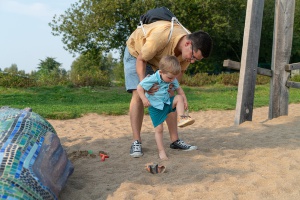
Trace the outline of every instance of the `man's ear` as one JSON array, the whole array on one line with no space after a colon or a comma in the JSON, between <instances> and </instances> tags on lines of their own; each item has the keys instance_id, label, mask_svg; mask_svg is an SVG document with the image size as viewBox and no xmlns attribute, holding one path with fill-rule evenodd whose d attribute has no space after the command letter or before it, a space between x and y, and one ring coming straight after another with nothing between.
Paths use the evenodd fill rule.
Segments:
<instances>
[{"instance_id":1,"label":"man's ear","mask_svg":"<svg viewBox=\"0 0 300 200\"><path fill-rule=\"evenodd\" d=\"M191 40L186 40L185 45L186 46L192 45L190 44L192 43Z\"/></svg>"}]
</instances>

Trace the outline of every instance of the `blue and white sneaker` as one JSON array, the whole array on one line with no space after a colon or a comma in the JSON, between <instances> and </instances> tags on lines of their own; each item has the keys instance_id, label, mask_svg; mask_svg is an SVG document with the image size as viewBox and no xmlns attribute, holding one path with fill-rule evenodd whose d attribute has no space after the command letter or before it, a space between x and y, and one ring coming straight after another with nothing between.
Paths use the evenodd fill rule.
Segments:
<instances>
[{"instance_id":1,"label":"blue and white sneaker","mask_svg":"<svg viewBox=\"0 0 300 200\"><path fill-rule=\"evenodd\" d=\"M174 142L170 144L170 148L173 149L177 149L185 151L188 151L197 150L197 146L194 146L187 144L182 140L179 139Z\"/></svg>"},{"instance_id":2,"label":"blue and white sneaker","mask_svg":"<svg viewBox=\"0 0 300 200\"><path fill-rule=\"evenodd\" d=\"M135 158L137 158L143 156L142 148L142 144L137 140L133 142L131 146L130 153L131 156Z\"/></svg>"}]
</instances>

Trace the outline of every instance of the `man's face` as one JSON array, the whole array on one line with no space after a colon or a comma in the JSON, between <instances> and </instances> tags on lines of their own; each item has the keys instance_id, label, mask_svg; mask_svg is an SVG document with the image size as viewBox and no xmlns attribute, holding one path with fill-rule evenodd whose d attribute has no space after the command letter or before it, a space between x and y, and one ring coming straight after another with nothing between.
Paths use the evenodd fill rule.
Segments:
<instances>
[{"instance_id":1,"label":"man's face","mask_svg":"<svg viewBox=\"0 0 300 200\"><path fill-rule=\"evenodd\" d=\"M201 50L198 49L197 51L193 50L193 45L190 41L186 46L184 51L182 52L182 56L187 62L194 63L197 61L199 61L203 59L202 53Z\"/></svg>"}]
</instances>

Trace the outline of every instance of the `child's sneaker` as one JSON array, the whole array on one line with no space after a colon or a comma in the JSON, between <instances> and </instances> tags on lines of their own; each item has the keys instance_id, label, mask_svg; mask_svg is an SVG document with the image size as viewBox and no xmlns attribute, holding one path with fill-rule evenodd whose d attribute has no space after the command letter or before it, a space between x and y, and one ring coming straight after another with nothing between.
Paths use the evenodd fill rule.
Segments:
<instances>
[{"instance_id":1,"label":"child's sneaker","mask_svg":"<svg viewBox=\"0 0 300 200\"><path fill-rule=\"evenodd\" d=\"M130 153L131 156L135 158L143 156L142 147L141 143L137 140L133 142L131 146Z\"/></svg>"},{"instance_id":2,"label":"child's sneaker","mask_svg":"<svg viewBox=\"0 0 300 200\"><path fill-rule=\"evenodd\" d=\"M194 123L196 121L190 117L189 114L189 110L186 110L184 115L180 116L179 115L178 122L178 127L185 127Z\"/></svg>"},{"instance_id":3,"label":"child's sneaker","mask_svg":"<svg viewBox=\"0 0 300 200\"><path fill-rule=\"evenodd\" d=\"M180 116L178 120L178 127L185 127L194 123L196 121L193 119L189 116L182 115L184 116Z\"/></svg>"}]
</instances>

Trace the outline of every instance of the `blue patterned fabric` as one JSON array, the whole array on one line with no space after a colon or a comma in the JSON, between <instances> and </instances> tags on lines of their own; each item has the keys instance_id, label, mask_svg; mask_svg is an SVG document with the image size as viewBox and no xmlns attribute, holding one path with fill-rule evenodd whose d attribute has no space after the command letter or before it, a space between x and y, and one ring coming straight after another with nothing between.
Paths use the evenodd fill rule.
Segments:
<instances>
[{"instance_id":1,"label":"blue patterned fabric","mask_svg":"<svg viewBox=\"0 0 300 200\"><path fill-rule=\"evenodd\" d=\"M43 200L50 199L58 199L57 195L53 193L50 188L43 184L44 180L40 179L33 170L33 166L41 150L41 148L45 139L45 135L50 132L56 135L56 133L52 125L39 115L33 112L29 112L26 110L22 110L10 108L2 108L0 110L0 177L0 199L22 199L26 200L39 199Z\"/></svg>"}]
</instances>

